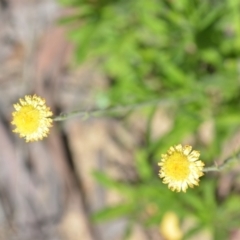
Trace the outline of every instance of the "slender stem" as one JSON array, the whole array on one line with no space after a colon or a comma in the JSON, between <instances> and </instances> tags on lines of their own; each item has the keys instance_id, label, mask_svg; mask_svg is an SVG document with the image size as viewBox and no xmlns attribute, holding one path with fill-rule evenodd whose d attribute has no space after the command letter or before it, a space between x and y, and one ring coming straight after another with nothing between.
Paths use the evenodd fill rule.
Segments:
<instances>
[{"instance_id":1,"label":"slender stem","mask_svg":"<svg viewBox=\"0 0 240 240\"><path fill-rule=\"evenodd\" d=\"M215 166L205 167L203 170L203 172L207 172L220 171L219 167L216 165Z\"/></svg>"},{"instance_id":2,"label":"slender stem","mask_svg":"<svg viewBox=\"0 0 240 240\"><path fill-rule=\"evenodd\" d=\"M190 96L192 97L187 97L180 99L173 98L161 99L157 99L140 103L124 106L118 106L106 109L95 110L87 111L77 110L69 113L61 114L53 119L55 121L62 121L75 117L79 117L85 120L91 117L97 117L106 115L119 112L126 112L132 110L134 110L149 106L158 105L165 106L163 105L180 104L185 104L191 102L192 102L197 98Z\"/></svg>"},{"instance_id":3,"label":"slender stem","mask_svg":"<svg viewBox=\"0 0 240 240\"><path fill-rule=\"evenodd\" d=\"M216 164L213 166L208 167L204 168L204 170L202 171L207 172L216 171L220 171L224 169L228 166L233 162L239 160L240 160L240 151L238 151L238 152L234 154L235 155L229 157L224 160L222 164L218 165Z\"/></svg>"},{"instance_id":4,"label":"slender stem","mask_svg":"<svg viewBox=\"0 0 240 240\"><path fill-rule=\"evenodd\" d=\"M69 113L61 114L52 119L55 121L63 121L72 118L76 117L80 117L84 120L85 120L91 117L98 117L119 112L125 112L138 109L149 106L157 106L162 105L160 106L175 104L182 105L187 103L192 102L197 98L195 97L189 96L191 97L187 97L180 99L173 98L163 99L157 99L140 103L124 106L118 106L106 109L95 110L87 111L77 110ZM240 160L240 151L231 156L226 159L225 159L223 163L219 165L217 163L214 165L209 167L205 167L202 172L207 172L218 171L218 172L226 168L229 164L233 162L233 161Z\"/></svg>"}]
</instances>

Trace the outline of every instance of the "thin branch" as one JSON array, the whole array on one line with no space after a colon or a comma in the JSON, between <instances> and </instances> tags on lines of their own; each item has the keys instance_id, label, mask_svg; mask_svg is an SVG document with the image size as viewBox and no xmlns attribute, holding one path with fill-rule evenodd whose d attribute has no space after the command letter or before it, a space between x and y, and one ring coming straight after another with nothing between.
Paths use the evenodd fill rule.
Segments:
<instances>
[{"instance_id":1,"label":"thin branch","mask_svg":"<svg viewBox=\"0 0 240 240\"><path fill-rule=\"evenodd\" d=\"M140 103L124 106L118 106L106 109L103 109L87 111L77 110L69 113L61 114L52 119L55 121L64 121L71 118L78 117L82 118L82 120L86 120L92 117L99 117L115 113L126 112L131 110L135 110L149 106L163 106L175 104L180 105L186 104L192 102L197 99L196 95L195 97L189 96L191 97L187 97L180 99L173 98L163 99L157 99ZM205 172L220 171L226 168L229 164L233 162L233 161L240 160L240 151L229 157L230 158L225 159L223 163L219 165L216 163L212 166L203 168L203 172Z\"/></svg>"},{"instance_id":2,"label":"thin branch","mask_svg":"<svg viewBox=\"0 0 240 240\"><path fill-rule=\"evenodd\" d=\"M176 104L181 105L191 102L192 102L197 98L192 96L191 97L187 97L180 99L173 98L163 99L157 99L140 103L124 106L118 106L106 109L95 110L87 111L77 110L69 113L61 114L52 119L55 121L63 121L71 118L78 117L82 118L84 120L88 119L92 117L98 117L106 115L115 113L126 112L131 110L135 110L149 106L154 106L162 105L160 106Z\"/></svg>"},{"instance_id":3,"label":"thin branch","mask_svg":"<svg viewBox=\"0 0 240 240\"><path fill-rule=\"evenodd\" d=\"M224 169L229 166L232 162L240 160L240 151L238 151L238 152L234 154L235 155L229 157L224 160L222 164L218 165L216 164L213 166L208 167L204 168L203 172L204 171L205 172L218 171L218 172Z\"/></svg>"}]
</instances>

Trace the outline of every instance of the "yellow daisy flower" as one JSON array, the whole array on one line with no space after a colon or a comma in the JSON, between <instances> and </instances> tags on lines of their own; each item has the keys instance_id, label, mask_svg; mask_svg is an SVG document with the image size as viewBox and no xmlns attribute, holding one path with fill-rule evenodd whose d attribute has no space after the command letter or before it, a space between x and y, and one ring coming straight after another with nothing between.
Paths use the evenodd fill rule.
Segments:
<instances>
[{"instance_id":1,"label":"yellow daisy flower","mask_svg":"<svg viewBox=\"0 0 240 240\"><path fill-rule=\"evenodd\" d=\"M192 147L188 145L184 146L184 147L180 144L169 148L171 149L167 150L167 154L162 154L162 159L158 164L161 168L159 172L159 177L163 179L163 183L168 184L168 187L173 191L181 192L180 191L186 192L188 186L192 188L196 185L198 185L199 179L203 175L203 171L204 163L199 159L200 153L194 150L192 152Z\"/></svg>"},{"instance_id":2,"label":"yellow daisy flower","mask_svg":"<svg viewBox=\"0 0 240 240\"><path fill-rule=\"evenodd\" d=\"M29 96L25 96L25 100L21 99L20 98L19 103L13 105L16 111L12 113L13 119L12 124L17 127L12 132L19 133L20 137L25 138L26 142L42 140L49 133L49 129L52 125L52 121L53 121L50 117L53 115L49 108L45 104L45 100L35 95L31 96L27 95Z\"/></svg>"},{"instance_id":3,"label":"yellow daisy flower","mask_svg":"<svg viewBox=\"0 0 240 240\"><path fill-rule=\"evenodd\" d=\"M175 212L172 212L170 211L165 213L161 222L160 227L160 232L166 240L181 240L183 236L183 232L180 227L180 224L179 219Z\"/></svg>"}]
</instances>

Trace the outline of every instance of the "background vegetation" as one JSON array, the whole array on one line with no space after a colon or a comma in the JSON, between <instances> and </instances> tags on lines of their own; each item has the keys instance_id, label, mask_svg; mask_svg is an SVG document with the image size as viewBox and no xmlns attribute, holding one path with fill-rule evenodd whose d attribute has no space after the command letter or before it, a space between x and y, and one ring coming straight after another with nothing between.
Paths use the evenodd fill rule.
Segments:
<instances>
[{"instance_id":1,"label":"background vegetation","mask_svg":"<svg viewBox=\"0 0 240 240\"><path fill-rule=\"evenodd\" d=\"M166 212L173 211L183 220L193 217L195 223L185 234L184 239L204 229L208 229L215 240L228 239L230 233L240 225L240 215L239 176L233 179L231 191L227 196L220 196L218 191L220 174L207 174L201 180L199 187L185 193L174 193L167 189L166 185L162 184L157 175L157 162L162 154L172 145L180 143L187 143L190 136L195 149L201 150L201 159L208 165L213 165L222 153L224 147L239 130L240 122L240 79L239 75L240 67L240 2L236 0L209 1L201 0L184 0L180 1L156 0L94 0L60 0L63 5L73 7L73 13L61 21L69 27L69 37L76 45L75 64L81 64L88 61L94 61L97 67L108 77L109 85L107 91L98 93L96 99L97 107L106 107L118 105L127 105L155 99L166 99L170 104L163 108L173 122L172 129L158 139L152 138L151 126L153 117L157 110L154 106L143 112L143 118L147 116L145 138L139 148L135 150L135 159L138 178L135 182L119 182L99 172L95 174L96 179L107 188L114 189L121 192L124 202L120 205L104 209L95 215L94 220L103 221L122 216L129 216L129 227L126 231L126 238L130 235L132 223L139 222L147 227L154 225L158 225ZM207 142L202 141L200 134L203 124L210 122L212 127L211 140ZM148 212L150 206L156 210Z\"/></svg>"}]
</instances>

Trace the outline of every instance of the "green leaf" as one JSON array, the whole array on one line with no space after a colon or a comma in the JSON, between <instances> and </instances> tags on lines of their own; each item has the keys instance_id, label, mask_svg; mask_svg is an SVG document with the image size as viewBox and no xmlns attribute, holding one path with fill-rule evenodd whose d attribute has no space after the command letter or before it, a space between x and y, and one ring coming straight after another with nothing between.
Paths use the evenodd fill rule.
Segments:
<instances>
[{"instance_id":1,"label":"green leaf","mask_svg":"<svg viewBox=\"0 0 240 240\"><path fill-rule=\"evenodd\" d=\"M120 193L124 195L122 196L131 197L132 197L134 193L133 194L133 190L130 185L122 183L111 178L104 173L97 171L96 170L93 174L94 178L101 184L106 187L110 189L117 190L115 191L122 192Z\"/></svg>"},{"instance_id":2,"label":"green leaf","mask_svg":"<svg viewBox=\"0 0 240 240\"><path fill-rule=\"evenodd\" d=\"M148 162L147 155L146 151L142 150L139 151L138 150L135 157L136 161L136 165L137 171L140 177L143 181L145 181L149 180L152 176L152 171L150 163Z\"/></svg>"},{"instance_id":3,"label":"green leaf","mask_svg":"<svg viewBox=\"0 0 240 240\"><path fill-rule=\"evenodd\" d=\"M95 222L99 222L108 221L110 220L119 218L130 214L134 209L134 205L132 204L119 204L119 205L108 207L104 208L104 209L97 212L93 214L92 219Z\"/></svg>"}]
</instances>

